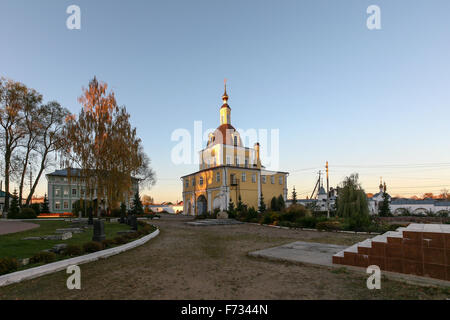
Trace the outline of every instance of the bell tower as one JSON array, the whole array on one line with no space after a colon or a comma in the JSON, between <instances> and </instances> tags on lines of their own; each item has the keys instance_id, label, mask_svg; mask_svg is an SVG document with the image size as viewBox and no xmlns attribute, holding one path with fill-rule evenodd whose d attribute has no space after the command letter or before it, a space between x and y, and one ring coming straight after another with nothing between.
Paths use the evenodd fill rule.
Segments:
<instances>
[{"instance_id":1,"label":"bell tower","mask_svg":"<svg viewBox=\"0 0 450 320\"><path fill-rule=\"evenodd\" d=\"M227 82L226 78L224 81L225 90L223 96L222 95L223 104L220 110L220 124L223 125L231 125L231 109L228 104L228 97L226 87L226 80Z\"/></svg>"}]
</instances>

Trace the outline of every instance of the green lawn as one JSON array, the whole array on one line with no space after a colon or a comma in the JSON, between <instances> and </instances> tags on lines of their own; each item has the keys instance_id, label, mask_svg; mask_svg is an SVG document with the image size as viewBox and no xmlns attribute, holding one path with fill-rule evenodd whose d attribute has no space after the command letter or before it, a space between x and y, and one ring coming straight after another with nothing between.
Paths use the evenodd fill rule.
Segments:
<instances>
[{"instance_id":1,"label":"green lawn","mask_svg":"<svg viewBox=\"0 0 450 320\"><path fill-rule=\"evenodd\" d=\"M55 234L55 230L61 228L71 228L71 223L67 221L36 221L35 223L40 225L40 227L35 229L17 233L0 236L0 258L5 257L18 258L16 259L28 258L32 256L36 253L46 249L50 249L56 244L64 243L81 245L92 240L93 233L93 229L89 229L82 233L76 234L74 233L71 239L65 240L22 240L23 238L50 235ZM105 222L105 229L106 239L111 239L117 236L117 232L130 229L129 225Z\"/></svg>"}]
</instances>

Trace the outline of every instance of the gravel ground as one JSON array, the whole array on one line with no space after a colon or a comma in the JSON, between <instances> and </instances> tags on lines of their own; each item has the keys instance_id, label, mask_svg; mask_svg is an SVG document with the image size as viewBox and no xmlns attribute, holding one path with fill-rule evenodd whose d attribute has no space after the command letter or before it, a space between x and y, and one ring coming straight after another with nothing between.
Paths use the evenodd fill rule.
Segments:
<instances>
[{"instance_id":1,"label":"gravel ground","mask_svg":"<svg viewBox=\"0 0 450 320\"><path fill-rule=\"evenodd\" d=\"M0 221L0 235L8 234L13 233L24 231L32 229L39 227L39 225L37 224L25 222L15 221Z\"/></svg>"},{"instance_id":2,"label":"gravel ground","mask_svg":"<svg viewBox=\"0 0 450 320\"><path fill-rule=\"evenodd\" d=\"M443 289L419 287L382 278L382 290L368 290L366 286L366 276L343 268L335 269L318 266L268 261L263 259L248 257L248 252L296 241L307 241L347 245L363 240L367 236L347 234L279 229L247 224L240 225L197 227L185 224L192 218L178 216L163 216L162 219L152 222L160 227L161 232L159 236L141 247L113 257L81 266L82 278L82 290L67 290L66 285L67 273L61 272L0 289L0 299L258 299L444 299L450 297L449 292Z\"/></svg>"}]
</instances>

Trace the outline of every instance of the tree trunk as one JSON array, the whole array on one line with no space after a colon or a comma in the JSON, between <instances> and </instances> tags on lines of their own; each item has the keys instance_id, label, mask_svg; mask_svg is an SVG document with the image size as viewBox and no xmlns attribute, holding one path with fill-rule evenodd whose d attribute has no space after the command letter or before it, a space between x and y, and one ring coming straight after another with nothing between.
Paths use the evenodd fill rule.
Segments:
<instances>
[{"instance_id":1,"label":"tree trunk","mask_svg":"<svg viewBox=\"0 0 450 320\"><path fill-rule=\"evenodd\" d=\"M29 206L31 202L31 200L36 188L42 174L45 168L45 164L48 153L48 151L45 151L41 161L40 169L38 175L37 175L29 194L26 201L26 205Z\"/></svg>"},{"instance_id":2,"label":"tree trunk","mask_svg":"<svg viewBox=\"0 0 450 320\"><path fill-rule=\"evenodd\" d=\"M5 201L3 213L5 219L9 208L9 203L10 199L9 194L9 190L10 166L10 162L11 152L9 146L6 146L5 157L5 171L4 175L5 179Z\"/></svg>"},{"instance_id":3,"label":"tree trunk","mask_svg":"<svg viewBox=\"0 0 450 320\"><path fill-rule=\"evenodd\" d=\"M22 171L21 178L19 186L19 200L20 198L19 206L22 207L22 202L21 200L23 196L23 189L26 172L27 166L28 166L30 150L30 142L28 142L27 146L27 150L26 154ZM28 202L27 200L27 204L28 206Z\"/></svg>"}]
</instances>

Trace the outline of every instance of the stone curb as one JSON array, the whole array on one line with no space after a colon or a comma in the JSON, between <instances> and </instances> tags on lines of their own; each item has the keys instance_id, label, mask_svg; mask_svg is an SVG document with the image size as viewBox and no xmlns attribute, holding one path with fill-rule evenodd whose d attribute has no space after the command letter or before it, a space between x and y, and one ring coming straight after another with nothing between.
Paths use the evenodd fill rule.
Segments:
<instances>
[{"instance_id":1,"label":"stone curb","mask_svg":"<svg viewBox=\"0 0 450 320\"><path fill-rule=\"evenodd\" d=\"M20 271L0 276L0 287L23 281L33 279L45 275L57 272L63 270L72 265L78 265L87 263L112 256L129 250L144 244L159 235L160 231L158 229L150 234L132 242L116 247L96 252L93 253L64 260L25 270Z\"/></svg>"},{"instance_id":2,"label":"stone curb","mask_svg":"<svg viewBox=\"0 0 450 320\"><path fill-rule=\"evenodd\" d=\"M364 235L380 235L380 233L372 232L365 232L347 231L343 230L333 231L322 230L307 228L294 228L281 226L269 225L265 224L253 223L248 222L248 224L252 224L253 225L269 227L281 229L298 230L307 231L322 232L341 233L353 234Z\"/></svg>"}]
</instances>

